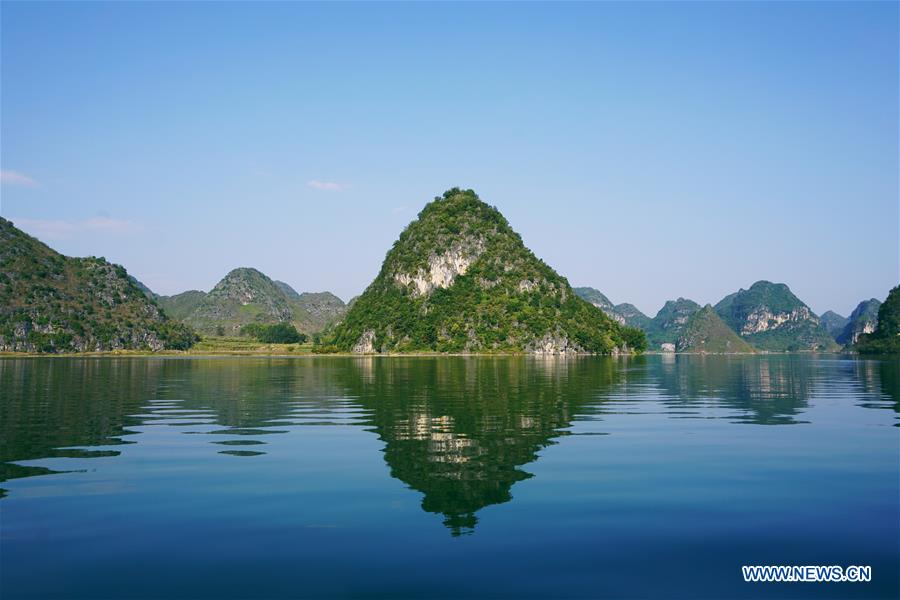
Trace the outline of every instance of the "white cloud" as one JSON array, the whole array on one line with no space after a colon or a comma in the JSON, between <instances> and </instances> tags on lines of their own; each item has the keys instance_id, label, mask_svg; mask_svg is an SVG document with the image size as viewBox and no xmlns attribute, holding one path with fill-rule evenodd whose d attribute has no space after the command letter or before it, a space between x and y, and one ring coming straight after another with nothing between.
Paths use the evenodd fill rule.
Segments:
<instances>
[{"instance_id":1,"label":"white cloud","mask_svg":"<svg viewBox=\"0 0 900 600\"><path fill-rule=\"evenodd\" d=\"M347 185L335 182L331 182L316 180L310 180L306 184L312 188L323 191L330 191L339 192L344 191L347 187Z\"/></svg>"},{"instance_id":2,"label":"white cloud","mask_svg":"<svg viewBox=\"0 0 900 600\"><path fill-rule=\"evenodd\" d=\"M134 231L135 227L131 221L117 219L106 217L95 217L82 222L83 227L87 230L94 231L112 233L126 233Z\"/></svg>"},{"instance_id":3,"label":"white cloud","mask_svg":"<svg viewBox=\"0 0 900 600\"><path fill-rule=\"evenodd\" d=\"M137 228L131 221L102 217L95 217L90 219L78 221L55 219L40 219L14 218L10 219L15 225L30 234L42 239L57 239L69 237L81 233L106 234L123 234L135 232Z\"/></svg>"},{"instance_id":4,"label":"white cloud","mask_svg":"<svg viewBox=\"0 0 900 600\"><path fill-rule=\"evenodd\" d=\"M11 170L0 170L0 183L4 184L28 187L35 187L39 185L37 181L30 177L22 173Z\"/></svg>"}]
</instances>

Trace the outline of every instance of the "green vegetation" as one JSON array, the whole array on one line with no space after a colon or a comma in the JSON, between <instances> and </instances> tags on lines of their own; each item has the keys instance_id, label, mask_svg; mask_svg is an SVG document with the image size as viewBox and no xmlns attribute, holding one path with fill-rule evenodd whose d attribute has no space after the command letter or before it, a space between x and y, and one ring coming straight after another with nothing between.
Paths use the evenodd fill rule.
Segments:
<instances>
[{"instance_id":1,"label":"green vegetation","mask_svg":"<svg viewBox=\"0 0 900 600\"><path fill-rule=\"evenodd\" d=\"M498 210L482 202L473 191L454 188L427 205L403 232L388 253L377 278L353 304L343 321L321 336L318 351L353 351L408 352L412 351L465 352L572 351L607 353L618 349L643 350L646 342L642 331L617 324L602 311L576 296L566 280L528 250Z\"/></svg>"},{"instance_id":2,"label":"green vegetation","mask_svg":"<svg viewBox=\"0 0 900 600\"><path fill-rule=\"evenodd\" d=\"M293 344L298 343L304 343L309 340L307 335L299 333L295 327L288 323L278 323L269 325L257 323L252 323L242 326L240 331L240 335L246 337L251 337L265 343Z\"/></svg>"},{"instance_id":3,"label":"green vegetation","mask_svg":"<svg viewBox=\"0 0 900 600\"><path fill-rule=\"evenodd\" d=\"M577 287L572 289L576 295L604 311L610 317L615 318L615 308L611 301L600 291L591 287Z\"/></svg>"},{"instance_id":4,"label":"green vegetation","mask_svg":"<svg viewBox=\"0 0 900 600\"><path fill-rule=\"evenodd\" d=\"M740 337L723 322L711 305L707 304L706 306L693 314L680 332L676 345L676 350L680 352L723 353L750 353L755 352L754 348Z\"/></svg>"},{"instance_id":5,"label":"green vegetation","mask_svg":"<svg viewBox=\"0 0 900 600\"><path fill-rule=\"evenodd\" d=\"M169 313L207 335L237 335L243 326L249 324L265 324L288 323L300 331L311 333L319 332L329 323L342 315L346 308L341 300L328 292L299 294L284 282L274 281L256 269L248 268L239 268L231 271L208 293L200 291L189 291L178 295L158 297L158 301Z\"/></svg>"},{"instance_id":6,"label":"green vegetation","mask_svg":"<svg viewBox=\"0 0 900 600\"><path fill-rule=\"evenodd\" d=\"M646 333L651 347L657 350L663 343L675 344L678 340L684 327L692 316L701 309L700 305L692 300L680 297L676 300L667 301L654 318L647 325Z\"/></svg>"},{"instance_id":7,"label":"green vegetation","mask_svg":"<svg viewBox=\"0 0 900 600\"><path fill-rule=\"evenodd\" d=\"M178 320L183 321L194 311L206 295L205 291L191 290L171 296L156 296L157 304L164 309L167 314L171 317Z\"/></svg>"},{"instance_id":8,"label":"green vegetation","mask_svg":"<svg viewBox=\"0 0 900 600\"><path fill-rule=\"evenodd\" d=\"M837 338L842 332L848 323L850 319L830 310L824 313L820 316L820 320L823 326L826 330L833 338Z\"/></svg>"},{"instance_id":9,"label":"green vegetation","mask_svg":"<svg viewBox=\"0 0 900 600\"><path fill-rule=\"evenodd\" d=\"M578 296L602 310L614 320L621 324L640 329L648 333L652 328L652 320L644 314L632 304L626 303L615 305L601 292L595 288L587 287L578 287L573 290Z\"/></svg>"},{"instance_id":10,"label":"green vegetation","mask_svg":"<svg viewBox=\"0 0 900 600\"><path fill-rule=\"evenodd\" d=\"M312 354L312 344L307 342L295 343L279 343L263 342L253 337L225 337L209 336L201 339L188 353L193 355L288 355Z\"/></svg>"},{"instance_id":11,"label":"green vegetation","mask_svg":"<svg viewBox=\"0 0 900 600\"><path fill-rule=\"evenodd\" d=\"M649 330L652 319L643 313L633 305L629 303L620 303L614 307L615 313L622 317L626 325L640 329L645 332Z\"/></svg>"},{"instance_id":12,"label":"green vegetation","mask_svg":"<svg viewBox=\"0 0 900 600\"><path fill-rule=\"evenodd\" d=\"M839 348L810 308L797 298L785 284L777 284L766 281L758 281L747 290L742 289L727 296L715 306L715 310L726 324L757 348L772 351L832 351Z\"/></svg>"},{"instance_id":13,"label":"green vegetation","mask_svg":"<svg viewBox=\"0 0 900 600\"><path fill-rule=\"evenodd\" d=\"M164 349L183 350L191 347L198 338L189 327L171 320L155 302L135 282L121 266L111 264L101 258L70 258L57 253L41 242L19 230L8 220L0 218L0 351L42 352L104 351L125 349L160 350Z\"/></svg>"},{"instance_id":14,"label":"green vegetation","mask_svg":"<svg viewBox=\"0 0 900 600\"><path fill-rule=\"evenodd\" d=\"M878 320L878 312L882 302L873 298L860 303L851 314L846 325L840 334L836 337L836 341L840 344L845 345L852 345L856 343L860 335L867 333L872 333L876 328Z\"/></svg>"},{"instance_id":15,"label":"green vegetation","mask_svg":"<svg viewBox=\"0 0 900 600\"><path fill-rule=\"evenodd\" d=\"M900 354L900 285L890 290L888 297L879 307L877 328L873 333L860 335L855 347L860 354Z\"/></svg>"}]
</instances>

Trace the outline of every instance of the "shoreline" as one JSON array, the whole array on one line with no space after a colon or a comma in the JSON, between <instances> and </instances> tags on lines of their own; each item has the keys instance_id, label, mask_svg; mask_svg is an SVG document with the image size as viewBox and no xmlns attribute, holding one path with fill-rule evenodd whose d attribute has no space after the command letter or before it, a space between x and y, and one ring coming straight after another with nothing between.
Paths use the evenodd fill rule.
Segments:
<instances>
[{"instance_id":1,"label":"shoreline","mask_svg":"<svg viewBox=\"0 0 900 600\"><path fill-rule=\"evenodd\" d=\"M348 352L317 353L304 348L299 351L272 348L256 350L230 350L195 351L163 350L159 351L141 350L121 350L85 352L51 353L0 351L0 359L7 358L135 358L146 357L186 358L243 357L312 358L319 357L360 358L435 357L519 357L552 358L606 357L615 358L635 358L641 356L769 356L798 355L845 356L859 357L859 353L844 351L823 352L811 351L726 353L702 352L675 352L647 351L640 353L598 354L592 353L547 354L523 352L442 353L437 352L383 353L368 353L364 354Z\"/></svg>"}]
</instances>

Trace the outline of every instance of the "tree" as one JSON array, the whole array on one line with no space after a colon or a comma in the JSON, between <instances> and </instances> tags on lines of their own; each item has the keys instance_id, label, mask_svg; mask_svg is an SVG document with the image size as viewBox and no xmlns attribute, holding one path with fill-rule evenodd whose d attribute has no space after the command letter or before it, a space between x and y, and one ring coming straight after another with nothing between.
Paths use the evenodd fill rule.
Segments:
<instances>
[{"instance_id":1,"label":"tree","mask_svg":"<svg viewBox=\"0 0 900 600\"><path fill-rule=\"evenodd\" d=\"M879 307L878 316L878 323L875 331L870 334L861 335L856 345L857 351L862 354L889 354L900 353L900 285L892 289L884 303Z\"/></svg>"}]
</instances>

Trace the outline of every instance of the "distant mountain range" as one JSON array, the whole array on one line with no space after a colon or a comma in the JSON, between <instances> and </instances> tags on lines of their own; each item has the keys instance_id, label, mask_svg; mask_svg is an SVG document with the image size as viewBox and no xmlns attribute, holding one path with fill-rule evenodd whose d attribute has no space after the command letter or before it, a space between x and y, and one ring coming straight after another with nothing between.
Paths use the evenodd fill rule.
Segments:
<instances>
[{"instance_id":1,"label":"distant mountain range","mask_svg":"<svg viewBox=\"0 0 900 600\"><path fill-rule=\"evenodd\" d=\"M849 320L829 310L821 319L784 284L759 280L746 290L742 289L728 295L711 308L724 328L694 301L683 298L668 301L652 320L629 304L614 305L600 290L587 287L575 288L577 294L619 321L634 325L645 331L651 349L716 352L744 352L756 350L777 351L834 351L845 345L852 345L860 334L874 331L878 301L872 300L861 303ZM702 312L692 326L688 329L691 319ZM623 306L632 309L626 315Z\"/></svg>"},{"instance_id":2,"label":"distant mountain range","mask_svg":"<svg viewBox=\"0 0 900 600\"><path fill-rule=\"evenodd\" d=\"M0 351L50 352L188 348L197 338L195 331L207 335L238 335L244 325L293 324L301 333L316 334L316 350L366 353L418 351L439 352L615 353L650 350L692 352L828 351L844 348L870 352L894 351L898 300L894 288L884 305L876 299L862 301L848 318L829 310L820 318L784 284L760 281L726 296L712 307L683 298L668 301L652 319L629 303L615 304L597 288L571 288L567 280L534 255L497 209L482 202L472 190L453 189L434 199L401 234L388 253L376 278L362 294L346 304L330 292L303 293L252 268L233 269L208 292L193 290L170 296L159 296L118 266L97 258L66 258L0 217Z\"/></svg>"},{"instance_id":3,"label":"distant mountain range","mask_svg":"<svg viewBox=\"0 0 900 600\"><path fill-rule=\"evenodd\" d=\"M301 332L316 333L345 312L347 307L339 298L329 292L313 293L299 293L286 283L273 280L258 270L251 268L238 268L229 272L209 293L193 290L170 296L155 296L157 302L169 314L207 335L223 332L227 335L238 335L242 326L253 323L265 324L282 323L291 323Z\"/></svg>"}]
</instances>

